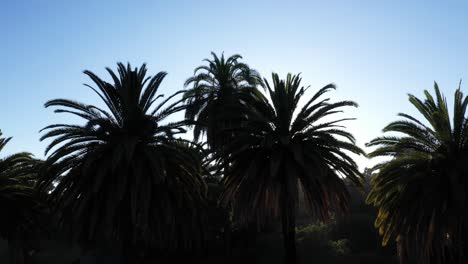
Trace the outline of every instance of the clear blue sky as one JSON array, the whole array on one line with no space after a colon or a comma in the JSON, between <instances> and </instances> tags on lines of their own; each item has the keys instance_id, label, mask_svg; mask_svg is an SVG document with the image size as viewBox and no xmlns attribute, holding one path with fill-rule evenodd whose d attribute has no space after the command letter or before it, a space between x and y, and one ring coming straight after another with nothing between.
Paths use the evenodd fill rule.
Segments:
<instances>
[{"instance_id":1,"label":"clear blue sky","mask_svg":"<svg viewBox=\"0 0 468 264\"><path fill-rule=\"evenodd\" d=\"M468 78L468 5L466 1L293 1L204 1L109 1L89 1L5 0L0 2L0 78L1 82L0 127L5 135L14 137L5 152L29 151L42 158L45 144L39 142L39 130L47 124L72 121L65 115L54 114L51 109L44 109L43 105L47 100L60 97L70 98L89 103L97 103L96 96L81 83L89 82L82 72L86 68L106 78L104 67L113 67L117 61L130 62L136 66L144 62L148 63L150 74L162 70L170 73L162 85L162 90L166 95L182 88L184 81L211 51L242 54L246 62L268 78L273 70L281 74L302 72L304 84L310 84L315 89L333 81L339 88L332 96L336 99L348 99L357 101L360 107L347 113L359 119L347 125L362 145L379 134L384 125L395 119L398 112L415 113L407 101L407 93L422 95L423 89L432 89L434 79L450 99L460 79ZM366 160L359 159L360 166L366 166Z\"/></svg>"}]
</instances>

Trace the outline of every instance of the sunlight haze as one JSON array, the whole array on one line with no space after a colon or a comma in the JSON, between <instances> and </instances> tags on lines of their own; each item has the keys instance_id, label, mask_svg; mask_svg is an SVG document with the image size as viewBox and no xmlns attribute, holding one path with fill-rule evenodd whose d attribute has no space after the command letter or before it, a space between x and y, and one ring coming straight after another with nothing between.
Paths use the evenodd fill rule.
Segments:
<instances>
[{"instance_id":1,"label":"sunlight haze","mask_svg":"<svg viewBox=\"0 0 468 264\"><path fill-rule=\"evenodd\" d=\"M195 1L20 1L2 1L0 5L0 27L1 31L0 56L3 62L0 66L2 101L0 108L1 126L4 136L14 136L5 153L29 151L41 159L47 142L39 142L39 130L49 124L66 122L70 118L43 107L45 101L56 98L70 98L83 102L99 104L97 96L81 83L91 83L81 71L88 69L107 79L105 67L115 68L116 62L129 62L134 66L140 66L144 61L148 66L150 75L166 70L169 74L162 84L162 92L168 95L183 88L183 83L211 52L243 55L243 60L269 80L273 71L283 76L288 73L302 73L303 85L312 85L309 94L329 83L337 83L338 89L330 94L333 100L355 100L360 108L346 111L346 116L358 118L346 124L361 146L380 134L383 127L395 119L398 112L415 113L407 100L407 93L422 95L423 89L433 90L433 82L437 81L443 92L450 97L461 79L466 79L468 67L468 5L466 1ZM363 156L357 160L361 168L369 164ZM466 92L466 84L462 84L462 90Z\"/></svg>"}]
</instances>

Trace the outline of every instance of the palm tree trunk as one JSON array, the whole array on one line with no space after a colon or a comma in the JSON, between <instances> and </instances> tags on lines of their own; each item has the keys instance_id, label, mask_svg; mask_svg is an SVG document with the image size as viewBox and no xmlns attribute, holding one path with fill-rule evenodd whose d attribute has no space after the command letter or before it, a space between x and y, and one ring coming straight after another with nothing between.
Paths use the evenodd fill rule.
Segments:
<instances>
[{"instance_id":1,"label":"palm tree trunk","mask_svg":"<svg viewBox=\"0 0 468 264\"><path fill-rule=\"evenodd\" d=\"M399 258L399 260L400 264L407 264L408 255L407 252L407 246L405 242L406 242L404 237L402 236L397 243L397 251Z\"/></svg>"},{"instance_id":2,"label":"palm tree trunk","mask_svg":"<svg viewBox=\"0 0 468 264\"><path fill-rule=\"evenodd\" d=\"M130 241L133 241L129 238L128 238L122 243L123 245L122 251L123 257L123 264L132 264L137 262L134 246Z\"/></svg>"},{"instance_id":3,"label":"palm tree trunk","mask_svg":"<svg viewBox=\"0 0 468 264\"><path fill-rule=\"evenodd\" d=\"M231 216L232 208L230 203L227 207L226 216L224 226L224 242L225 252L226 256L231 256L232 250L232 221ZM224 177L227 177L227 173L229 165L225 163L223 171Z\"/></svg>"},{"instance_id":4,"label":"palm tree trunk","mask_svg":"<svg viewBox=\"0 0 468 264\"><path fill-rule=\"evenodd\" d=\"M462 251L463 251L461 255L462 255L461 257L462 263L464 260L465 264L468 260L468 228L463 228L465 229L463 233L462 247Z\"/></svg>"},{"instance_id":5,"label":"palm tree trunk","mask_svg":"<svg viewBox=\"0 0 468 264\"><path fill-rule=\"evenodd\" d=\"M284 246L285 253L284 256L284 264L289 264L287 263L293 264L297 263L296 240L295 237L296 237L295 224L295 213L293 207L287 203L288 199L283 197L284 203L282 213L282 227Z\"/></svg>"},{"instance_id":6,"label":"palm tree trunk","mask_svg":"<svg viewBox=\"0 0 468 264\"><path fill-rule=\"evenodd\" d=\"M231 256L232 248L231 242L232 238L232 230L230 220L227 220L225 224L224 231L225 249L225 253L227 256Z\"/></svg>"},{"instance_id":7,"label":"palm tree trunk","mask_svg":"<svg viewBox=\"0 0 468 264\"><path fill-rule=\"evenodd\" d=\"M9 251L10 263L13 264L24 264L24 252L20 238L18 236L14 236L14 237L8 240Z\"/></svg>"},{"instance_id":8,"label":"palm tree trunk","mask_svg":"<svg viewBox=\"0 0 468 264\"><path fill-rule=\"evenodd\" d=\"M257 240L257 231L258 233L257 221L253 221L249 223L247 233L248 231L247 240L245 243L245 245L249 248L247 249L253 248L256 246Z\"/></svg>"}]
</instances>

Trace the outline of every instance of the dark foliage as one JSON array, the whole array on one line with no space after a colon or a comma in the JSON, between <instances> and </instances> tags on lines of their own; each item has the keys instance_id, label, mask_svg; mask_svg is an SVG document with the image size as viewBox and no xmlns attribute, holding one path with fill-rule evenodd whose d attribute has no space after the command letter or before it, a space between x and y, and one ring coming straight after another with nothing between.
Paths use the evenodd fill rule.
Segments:
<instances>
[{"instance_id":1,"label":"dark foliage","mask_svg":"<svg viewBox=\"0 0 468 264\"><path fill-rule=\"evenodd\" d=\"M382 156L392 158L372 168L377 174L373 182L375 186L366 200L380 209L375 223L383 237L383 245L396 239L406 250L400 253L404 258L406 254L417 263L466 263L466 255L468 232L468 210L467 205L468 197L466 176L468 172L468 122L466 115L468 100L458 88L455 93L452 120L450 116L446 101L435 83L435 98L426 90L425 99L421 100L410 94L408 99L424 118L424 122L406 114L398 114L403 120L393 122L384 128L384 132L397 132L403 136L385 136L374 139L368 145L377 147L370 155L374 157Z\"/></svg>"},{"instance_id":2,"label":"dark foliage","mask_svg":"<svg viewBox=\"0 0 468 264\"><path fill-rule=\"evenodd\" d=\"M195 145L176 136L185 132L186 121L172 122L164 122L170 115L186 109L181 100L171 101L179 92L165 99L157 90L167 73L160 72L153 77L146 77L146 65L134 69L119 63L117 74L107 69L114 83L108 83L89 71L84 71L95 84L95 88L88 85L102 100L106 108L102 108L65 99L58 99L47 102L45 107L59 107L55 112L72 114L80 117L86 122L82 125L54 124L46 127L42 139L52 139L45 153L49 153L42 183L42 188L53 188L51 198L58 208L63 220L70 219L74 236L84 244L116 240L121 242L127 250L150 246L160 249L178 249L199 247L202 236L200 212L204 202L205 189L199 157Z\"/></svg>"},{"instance_id":3,"label":"dark foliage","mask_svg":"<svg viewBox=\"0 0 468 264\"><path fill-rule=\"evenodd\" d=\"M307 208L320 219L328 220L333 212L347 212L349 197L343 178L347 178L356 185L360 185L360 174L355 163L347 152L359 154L364 153L355 144L353 136L342 128L339 123L349 119L336 119L330 122L323 119L340 112L342 107L357 105L353 102L345 101L330 104L329 99L319 99L322 95L335 87L330 84L317 91L300 109L299 103L307 89L300 86L301 77L288 75L286 80L280 80L277 74L273 74L273 87L265 79L267 96L259 92L250 94L255 97L246 113L247 118L233 139L225 147L222 153L225 164L230 164L224 180L225 189L222 199L222 203L232 203L234 207L234 214L238 216L240 221L262 220L269 216L281 216L287 256L287 261L294 263L295 259L294 232L300 189L304 195Z\"/></svg>"}]
</instances>

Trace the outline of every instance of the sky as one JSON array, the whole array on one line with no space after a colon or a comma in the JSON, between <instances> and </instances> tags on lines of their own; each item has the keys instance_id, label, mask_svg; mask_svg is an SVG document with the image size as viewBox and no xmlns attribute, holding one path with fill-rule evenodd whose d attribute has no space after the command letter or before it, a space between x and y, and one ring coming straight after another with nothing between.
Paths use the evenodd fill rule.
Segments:
<instances>
[{"instance_id":1,"label":"sky","mask_svg":"<svg viewBox=\"0 0 468 264\"><path fill-rule=\"evenodd\" d=\"M339 89L328 95L334 100L355 100L360 106L356 109L347 109L345 116L358 119L345 124L355 136L360 146L380 135L383 127L396 119L399 112L409 113L419 117L407 100L407 93L422 96L424 89L432 90L436 80L450 102L460 80L468 80L468 1L381 1L377 0L361 1L295 1L256 1L252 0L222 1L201 0L197 1L92 0L70 1L34 0L1 0L0 5L0 128L5 136L14 137L1 155L22 151L32 152L36 157L44 158L44 149L48 142L40 142L40 129L53 123L71 123L79 121L62 114L54 114L52 109L44 109L44 102L57 98L68 98L91 104L99 104L98 97L82 83L91 83L82 72L87 69L108 80L105 67L115 68L117 62L129 62L135 67L147 62L150 75L165 70L168 74L161 87L161 92L169 95L183 88L183 83L212 51L226 55L241 54L245 62L269 80L273 71L285 76L288 72L301 73L304 85L311 85L308 95L329 83L335 83ZM360 156L358 163L362 169L372 163ZM462 85L462 91L468 92L468 84Z\"/></svg>"}]
</instances>

